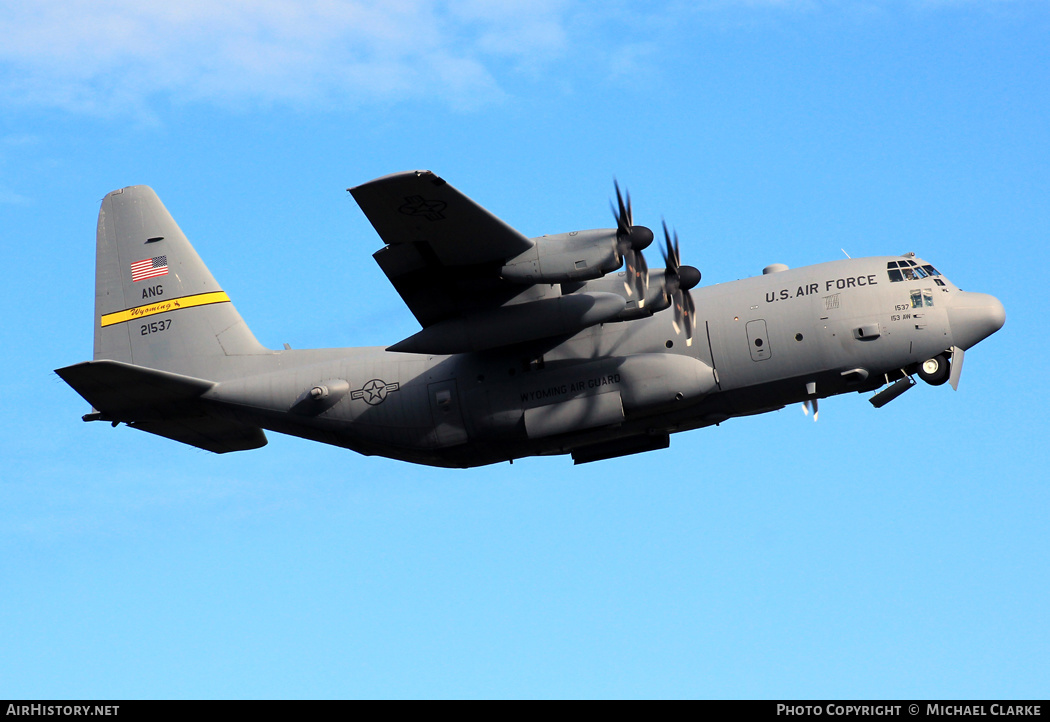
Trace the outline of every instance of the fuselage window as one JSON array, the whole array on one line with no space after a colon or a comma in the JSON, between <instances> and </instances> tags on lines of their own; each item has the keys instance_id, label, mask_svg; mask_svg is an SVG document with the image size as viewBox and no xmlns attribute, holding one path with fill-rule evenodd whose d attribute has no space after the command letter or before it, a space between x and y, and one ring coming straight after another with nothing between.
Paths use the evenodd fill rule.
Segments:
<instances>
[{"instance_id":1,"label":"fuselage window","mask_svg":"<svg viewBox=\"0 0 1050 722\"><path fill-rule=\"evenodd\" d=\"M933 292L931 288L925 289L914 289L910 290L911 308L933 307L933 299Z\"/></svg>"}]
</instances>

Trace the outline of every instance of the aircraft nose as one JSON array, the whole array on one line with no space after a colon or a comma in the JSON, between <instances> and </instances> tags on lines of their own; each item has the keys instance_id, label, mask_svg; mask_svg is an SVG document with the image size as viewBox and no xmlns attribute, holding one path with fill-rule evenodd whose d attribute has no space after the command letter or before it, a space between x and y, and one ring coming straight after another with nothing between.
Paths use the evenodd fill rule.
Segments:
<instances>
[{"instance_id":1,"label":"aircraft nose","mask_svg":"<svg viewBox=\"0 0 1050 722\"><path fill-rule=\"evenodd\" d=\"M948 310L948 317L954 344L963 349L968 349L997 331L1005 324L1005 309L998 299L988 294L958 291L953 297Z\"/></svg>"}]
</instances>

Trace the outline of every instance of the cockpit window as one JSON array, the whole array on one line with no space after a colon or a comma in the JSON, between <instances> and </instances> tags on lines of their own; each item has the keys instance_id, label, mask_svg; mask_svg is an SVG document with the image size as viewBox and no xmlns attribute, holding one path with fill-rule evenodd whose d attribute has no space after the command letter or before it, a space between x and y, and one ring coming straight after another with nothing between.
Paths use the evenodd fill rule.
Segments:
<instances>
[{"instance_id":1,"label":"cockpit window","mask_svg":"<svg viewBox=\"0 0 1050 722\"><path fill-rule=\"evenodd\" d=\"M942 275L931 265L927 264L920 267L915 261L905 259L900 261L891 261L887 263L887 272L891 282L910 281L915 281L924 279L930 277L934 277L934 282L941 287L945 285L938 277Z\"/></svg>"},{"instance_id":2,"label":"cockpit window","mask_svg":"<svg viewBox=\"0 0 1050 722\"><path fill-rule=\"evenodd\" d=\"M889 278L891 282L898 282L903 280L903 276L900 270L898 270L898 262L894 261L887 262L887 266Z\"/></svg>"}]
</instances>

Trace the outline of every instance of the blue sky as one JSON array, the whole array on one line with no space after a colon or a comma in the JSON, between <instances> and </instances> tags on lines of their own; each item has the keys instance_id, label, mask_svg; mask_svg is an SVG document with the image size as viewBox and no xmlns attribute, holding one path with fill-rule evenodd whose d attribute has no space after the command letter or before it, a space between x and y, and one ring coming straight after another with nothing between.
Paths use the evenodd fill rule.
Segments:
<instances>
[{"instance_id":1,"label":"blue sky","mask_svg":"<svg viewBox=\"0 0 1050 722\"><path fill-rule=\"evenodd\" d=\"M4 355L0 369L0 697L785 697L1046 698L1050 666L1046 278L1050 260L1050 5L1032 0L602 2L180 2L167 8L121 0L105 3L38 1L0 8L0 213ZM271 434L264 450L217 456L132 430L78 420L89 407L51 371L90 358L95 220L104 193L134 183L154 187L263 344L298 348L389 344L419 329L371 257L380 241L345 189L382 174L429 167L528 236L611 225L612 177L631 189L638 223L676 225L685 256L711 284L754 275L772 261L797 266L839 258L916 251L965 289L995 294L1008 310L1006 327L968 353L959 392L922 385L880 411L855 394L826 400L815 424L795 408L675 436L668 450L577 467L565 458L531 459L464 472L417 467Z\"/></svg>"}]
</instances>

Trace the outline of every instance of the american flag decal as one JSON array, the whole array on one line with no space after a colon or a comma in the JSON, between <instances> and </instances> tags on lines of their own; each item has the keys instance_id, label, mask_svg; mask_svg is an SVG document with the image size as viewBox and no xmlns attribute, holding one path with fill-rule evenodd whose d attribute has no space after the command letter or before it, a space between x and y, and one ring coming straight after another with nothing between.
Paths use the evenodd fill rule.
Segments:
<instances>
[{"instance_id":1,"label":"american flag decal","mask_svg":"<svg viewBox=\"0 0 1050 722\"><path fill-rule=\"evenodd\" d=\"M168 267L166 254L161 256L155 257L131 263L132 281L137 282L151 278L168 275Z\"/></svg>"}]
</instances>

